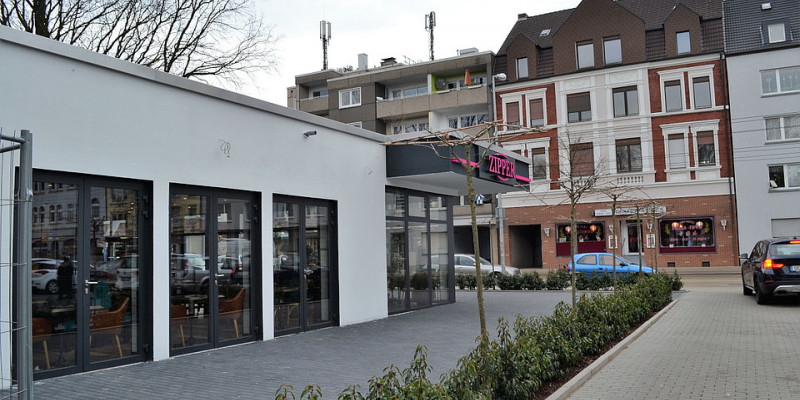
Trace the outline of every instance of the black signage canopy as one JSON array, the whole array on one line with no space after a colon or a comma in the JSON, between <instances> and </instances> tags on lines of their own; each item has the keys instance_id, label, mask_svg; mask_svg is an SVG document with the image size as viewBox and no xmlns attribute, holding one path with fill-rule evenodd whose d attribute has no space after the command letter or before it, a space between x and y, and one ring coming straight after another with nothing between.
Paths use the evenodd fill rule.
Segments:
<instances>
[{"instance_id":1,"label":"black signage canopy","mask_svg":"<svg viewBox=\"0 0 800 400\"><path fill-rule=\"evenodd\" d=\"M465 151L463 146L456 146L454 156L449 147L442 145L428 145L417 143L387 146L387 178L391 185L406 188L450 195L467 195L467 182L463 163L470 162L475 167L473 182L476 194L492 194L528 190L530 182L529 174L530 164L524 157L493 145L486 153L486 145L472 144L469 161L465 159ZM479 164L480 155L487 154Z\"/></svg>"}]
</instances>

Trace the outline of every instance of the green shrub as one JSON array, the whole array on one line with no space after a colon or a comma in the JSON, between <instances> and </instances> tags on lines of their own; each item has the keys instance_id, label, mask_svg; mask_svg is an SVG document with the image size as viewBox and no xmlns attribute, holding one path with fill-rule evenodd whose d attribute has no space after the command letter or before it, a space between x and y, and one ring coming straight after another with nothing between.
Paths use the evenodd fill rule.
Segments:
<instances>
[{"instance_id":1,"label":"green shrub","mask_svg":"<svg viewBox=\"0 0 800 400\"><path fill-rule=\"evenodd\" d=\"M522 274L522 288L529 290L543 290L546 286L545 282L538 273L539 272L533 271L535 272Z\"/></svg>"},{"instance_id":2,"label":"green shrub","mask_svg":"<svg viewBox=\"0 0 800 400\"><path fill-rule=\"evenodd\" d=\"M482 274L482 280L484 289L494 289L497 283L497 277L495 274L491 273L486 273L488 274Z\"/></svg>"},{"instance_id":3,"label":"green shrub","mask_svg":"<svg viewBox=\"0 0 800 400\"><path fill-rule=\"evenodd\" d=\"M590 278L584 273L580 272L576 272L575 277L576 289L579 290L585 290L589 289L590 281L589 283Z\"/></svg>"},{"instance_id":4,"label":"green shrub","mask_svg":"<svg viewBox=\"0 0 800 400\"><path fill-rule=\"evenodd\" d=\"M519 290L523 289L523 275L497 275L497 285L500 290Z\"/></svg>"},{"instance_id":5,"label":"green shrub","mask_svg":"<svg viewBox=\"0 0 800 400\"><path fill-rule=\"evenodd\" d=\"M464 289L474 290L477 286L477 281L475 275L467 274L456 274L456 283L459 288L463 290Z\"/></svg>"},{"instance_id":6,"label":"green shrub","mask_svg":"<svg viewBox=\"0 0 800 400\"><path fill-rule=\"evenodd\" d=\"M571 278L569 272L566 271L566 269L557 269L555 270L549 270L546 279L546 288L549 290L562 290L570 286Z\"/></svg>"}]
</instances>

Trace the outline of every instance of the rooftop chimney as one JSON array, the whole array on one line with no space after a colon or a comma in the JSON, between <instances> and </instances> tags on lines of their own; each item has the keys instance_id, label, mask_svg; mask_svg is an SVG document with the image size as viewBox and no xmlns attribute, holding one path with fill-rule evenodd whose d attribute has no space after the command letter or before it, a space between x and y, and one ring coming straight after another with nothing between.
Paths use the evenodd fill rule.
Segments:
<instances>
[{"instance_id":1,"label":"rooftop chimney","mask_svg":"<svg viewBox=\"0 0 800 400\"><path fill-rule=\"evenodd\" d=\"M518 21L526 20L528 17L529 16L525 13L521 13L519 14L518 15Z\"/></svg>"},{"instance_id":2,"label":"rooftop chimney","mask_svg":"<svg viewBox=\"0 0 800 400\"><path fill-rule=\"evenodd\" d=\"M381 60L381 65L382 67L387 66L389 66L397 64L395 57L389 57Z\"/></svg>"},{"instance_id":3,"label":"rooftop chimney","mask_svg":"<svg viewBox=\"0 0 800 400\"><path fill-rule=\"evenodd\" d=\"M358 53L358 70L367 70L368 68L368 55L364 53L360 53L359 55Z\"/></svg>"}]
</instances>

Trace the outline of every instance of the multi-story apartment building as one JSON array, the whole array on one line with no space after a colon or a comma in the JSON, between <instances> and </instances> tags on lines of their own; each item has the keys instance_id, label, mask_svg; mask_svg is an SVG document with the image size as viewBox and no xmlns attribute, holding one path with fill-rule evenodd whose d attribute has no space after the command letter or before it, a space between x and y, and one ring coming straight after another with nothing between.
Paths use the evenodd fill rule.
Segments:
<instances>
[{"instance_id":1,"label":"multi-story apartment building","mask_svg":"<svg viewBox=\"0 0 800 400\"><path fill-rule=\"evenodd\" d=\"M530 158L532 183L529 192L503 195L507 226L505 236L506 263L517 267L554 268L568 263L570 250L569 203L561 184L571 177L597 176L598 187L626 191L616 209L619 221L613 224L611 196L599 193L583 196L577 207L579 252L608 251L634 256L643 253L647 264L662 267L737 265L737 248L730 136L724 68L722 6L720 1L692 0L583 0L576 8L535 16L521 14L496 55L496 73L507 73L509 80L497 86L497 114L505 123L536 130L523 134L510 128L500 134L509 134L504 146Z\"/></svg>"},{"instance_id":2,"label":"multi-story apartment building","mask_svg":"<svg viewBox=\"0 0 800 400\"><path fill-rule=\"evenodd\" d=\"M736 184L740 251L749 253L758 240L771 237L800 235L800 6L797 1L780 0L776 1L728 0L723 3L725 30L725 50L727 57L728 83L730 94L734 164L737 177Z\"/></svg>"},{"instance_id":3,"label":"multi-story apartment building","mask_svg":"<svg viewBox=\"0 0 800 400\"><path fill-rule=\"evenodd\" d=\"M446 130L465 128L493 120L491 82L494 54L490 51L479 51L472 48L459 51L457 56L437 60L406 64L397 62L394 58L382 59L380 66L370 67L366 54L359 55L357 68L331 69L295 76L296 86L288 88L286 106L387 135L413 132ZM494 196L481 196L481 203L478 207L479 239L482 255L495 260L499 258ZM469 210L462 198L462 206L454 207L455 252L472 251ZM423 191L431 188L419 187Z\"/></svg>"}]
</instances>

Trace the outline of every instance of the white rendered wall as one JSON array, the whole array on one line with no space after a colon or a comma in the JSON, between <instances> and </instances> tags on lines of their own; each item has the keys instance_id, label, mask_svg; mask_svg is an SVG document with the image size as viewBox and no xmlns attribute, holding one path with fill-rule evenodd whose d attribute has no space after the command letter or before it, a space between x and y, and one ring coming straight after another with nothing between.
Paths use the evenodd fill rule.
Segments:
<instances>
[{"instance_id":1,"label":"white rendered wall","mask_svg":"<svg viewBox=\"0 0 800 400\"><path fill-rule=\"evenodd\" d=\"M796 48L727 57L727 63L730 98L735 171L740 252L750 253L753 247L758 240L772 237L771 219L800 218L800 189L769 190L768 165L800 162L800 141L787 141L767 144L766 137L765 117L800 113L800 93L766 96L762 95L760 70L800 65L800 48Z\"/></svg>"},{"instance_id":2,"label":"white rendered wall","mask_svg":"<svg viewBox=\"0 0 800 400\"><path fill-rule=\"evenodd\" d=\"M34 134L34 168L141 180L153 183L153 274L157 277L168 277L169 243L169 186L176 183L250 191L261 194L262 282L253 289L262 291L264 338L272 338L273 292L271 268L272 238L272 194L309 197L336 201L338 208L338 248L340 325L346 325L387 316L385 256L385 148L380 144L383 136L267 103L26 34L0 27L0 125L6 129L28 129ZM152 289L155 360L169 357L169 301L169 285L166 279L154 279ZM219 149L224 142L230 143L230 158ZM303 131L316 130L316 135L305 139Z\"/></svg>"}]
</instances>

